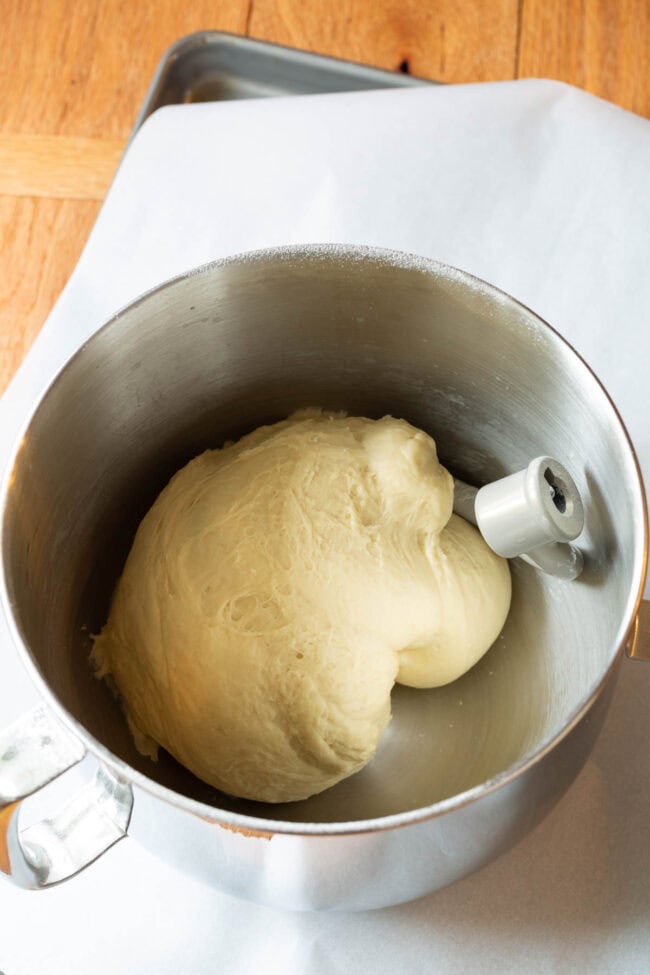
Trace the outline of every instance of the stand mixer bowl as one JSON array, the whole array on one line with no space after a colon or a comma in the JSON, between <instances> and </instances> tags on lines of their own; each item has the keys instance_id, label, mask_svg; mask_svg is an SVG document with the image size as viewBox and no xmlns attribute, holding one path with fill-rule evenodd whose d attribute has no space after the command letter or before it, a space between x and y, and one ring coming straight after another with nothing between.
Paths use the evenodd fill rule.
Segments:
<instances>
[{"instance_id":1,"label":"stand mixer bowl","mask_svg":"<svg viewBox=\"0 0 650 975\"><path fill-rule=\"evenodd\" d=\"M569 345L530 310L486 283L436 262L396 253L354 247L306 246L260 252L217 262L162 285L120 312L78 351L34 408L3 490L3 601L17 647L44 699L43 709L6 734L17 763L27 748L31 757L8 784L8 764L0 765L0 793L7 806L0 835L0 869L23 886L38 887L67 878L127 833L162 858L235 895L291 909L364 909L399 903L444 886L487 863L527 833L556 803L586 761L604 716L618 663L634 623L644 580L647 530L644 495L638 465L620 418L602 386ZM165 754L157 764L137 753L119 707L89 666L90 634L99 632L107 616L112 591L141 518L172 474L198 453L311 404L364 416L400 416L434 435L441 460L458 478L479 486L524 468L531 457L549 453L573 472L587 515L579 542L586 564L578 581L559 581L518 560L512 562L513 603L503 634L485 657L459 681L430 691L394 688L392 720L373 761L359 773L307 801L275 806L233 799L202 783ZM42 824L20 831L20 799L85 756L90 756L89 786L71 801L86 829L83 837L64 809L48 831ZM54 740L63 754L45 759Z\"/></svg>"}]
</instances>

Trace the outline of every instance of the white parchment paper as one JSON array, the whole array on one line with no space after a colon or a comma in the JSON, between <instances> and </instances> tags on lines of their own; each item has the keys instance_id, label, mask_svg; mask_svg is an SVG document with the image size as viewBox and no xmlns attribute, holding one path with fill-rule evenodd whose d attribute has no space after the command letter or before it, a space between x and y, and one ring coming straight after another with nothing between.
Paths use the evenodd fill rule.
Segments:
<instances>
[{"instance_id":1,"label":"white parchment paper","mask_svg":"<svg viewBox=\"0 0 650 975\"><path fill-rule=\"evenodd\" d=\"M650 123L569 87L550 82L530 81L169 107L158 111L139 132L122 164L79 264L20 371L0 404L0 465L4 467L12 444L35 398L78 345L121 305L170 276L217 257L260 247L299 242L354 242L406 250L441 259L491 281L532 307L571 340L603 380L623 415L650 483L650 402L646 374L650 360ZM513 851L471 878L413 904L366 914L292 915L235 901L174 872L127 839L76 880L44 893L22 892L0 882L0 968L4 975L213 972L254 973L416 972L472 973L603 972L644 973L650 970L650 666L624 660L610 715L593 756L570 792L550 817ZM0 620L0 727L37 701Z\"/></svg>"}]
</instances>

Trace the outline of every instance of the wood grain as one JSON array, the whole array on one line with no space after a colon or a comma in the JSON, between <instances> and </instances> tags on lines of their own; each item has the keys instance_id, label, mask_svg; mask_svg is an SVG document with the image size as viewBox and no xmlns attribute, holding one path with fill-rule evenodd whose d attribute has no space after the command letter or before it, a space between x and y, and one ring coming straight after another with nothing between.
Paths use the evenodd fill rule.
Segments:
<instances>
[{"instance_id":1,"label":"wood grain","mask_svg":"<svg viewBox=\"0 0 650 975\"><path fill-rule=\"evenodd\" d=\"M2 0L2 49L12 55L0 57L0 130L15 133L60 134L101 138L127 138L156 66L164 51L181 36L198 30L215 29L244 33L250 0L114 0Z\"/></svg>"},{"instance_id":2,"label":"wood grain","mask_svg":"<svg viewBox=\"0 0 650 975\"><path fill-rule=\"evenodd\" d=\"M0 135L0 195L27 196L69 199L103 200L124 149L124 142L120 139L90 139L81 137L20 134L16 135Z\"/></svg>"},{"instance_id":3,"label":"wood grain","mask_svg":"<svg viewBox=\"0 0 650 975\"><path fill-rule=\"evenodd\" d=\"M95 201L77 201L5 197L0 197L0 389L4 389L32 343L52 305L72 271L96 217L100 204Z\"/></svg>"},{"instance_id":4,"label":"wood grain","mask_svg":"<svg viewBox=\"0 0 650 975\"><path fill-rule=\"evenodd\" d=\"M650 118L650 72L648 68L648 53L650 49L650 3L646 0L523 0L521 15L518 76L552 78L570 83Z\"/></svg>"},{"instance_id":5,"label":"wood grain","mask_svg":"<svg viewBox=\"0 0 650 975\"><path fill-rule=\"evenodd\" d=\"M462 82L514 78L515 71L518 16L518 0L438 0L435 4L418 0L376 0L369 2L354 0L306 0L253 0L249 25L251 36L397 70L409 70L412 74L447 82Z\"/></svg>"},{"instance_id":6,"label":"wood grain","mask_svg":"<svg viewBox=\"0 0 650 975\"><path fill-rule=\"evenodd\" d=\"M98 211L98 205L119 160L119 148L127 138L161 55L179 37L197 30L216 29L244 33L250 0L195 0L190 4L167 0L144 3L121 0L5 0L2 4L2 55L0 61L0 184L8 195L0 199L0 393L4 389L25 354L74 267ZM71 141L45 143L37 137L30 155L27 141L16 142L16 137L59 136ZM66 200L56 200L71 180L75 185ZM45 146L51 154L51 168L44 157ZM26 192L41 199L17 197ZM96 162L95 176L89 171Z\"/></svg>"}]
</instances>

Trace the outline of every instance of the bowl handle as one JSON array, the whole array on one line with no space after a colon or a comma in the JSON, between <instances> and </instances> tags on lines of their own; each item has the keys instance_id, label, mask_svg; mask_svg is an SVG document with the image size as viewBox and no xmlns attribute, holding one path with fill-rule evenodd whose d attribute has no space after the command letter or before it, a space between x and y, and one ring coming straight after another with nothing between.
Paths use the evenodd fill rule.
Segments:
<instances>
[{"instance_id":1,"label":"bowl handle","mask_svg":"<svg viewBox=\"0 0 650 975\"><path fill-rule=\"evenodd\" d=\"M86 753L84 745L65 728L47 707L40 705L27 713L0 734L0 872L20 887L31 889L44 888L73 876L97 858L126 834L133 805L132 789L101 765L91 782L84 786L50 817L19 831L18 822L22 800L36 792L82 760Z\"/></svg>"},{"instance_id":2,"label":"bowl handle","mask_svg":"<svg viewBox=\"0 0 650 975\"><path fill-rule=\"evenodd\" d=\"M629 639L626 648L627 655L632 659L650 662L650 600L642 600L639 606L638 613L634 621Z\"/></svg>"}]
</instances>

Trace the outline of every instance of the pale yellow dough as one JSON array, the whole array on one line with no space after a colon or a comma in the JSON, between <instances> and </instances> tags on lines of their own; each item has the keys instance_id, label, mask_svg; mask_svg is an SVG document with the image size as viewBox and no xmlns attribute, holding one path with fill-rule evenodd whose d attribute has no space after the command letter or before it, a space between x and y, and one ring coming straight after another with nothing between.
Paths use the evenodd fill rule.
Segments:
<instances>
[{"instance_id":1,"label":"pale yellow dough","mask_svg":"<svg viewBox=\"0 0 650 975\"><path fill-rule=\"evenodd\" d=\"M160 744L199 777L230 794L270 802L297 800L315 794L362 768L372 756L390 717L390 693L395 681L423 688L449 683L469 669L494 642L509 611L511 588L508 564L492 553L474 528L452 513L453 481L438 461L434 440L404 421L387 417L378 421L306 410L282 422L259 429L232 445L203 453L175 475L141 523L115 594L109 620L95 644L94 655L100 674L113 674L139 748L154 757Z\"/></svg>"}]
</instances>

